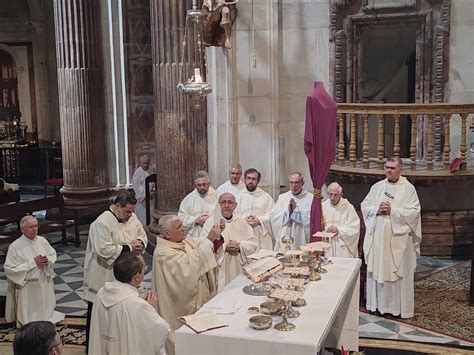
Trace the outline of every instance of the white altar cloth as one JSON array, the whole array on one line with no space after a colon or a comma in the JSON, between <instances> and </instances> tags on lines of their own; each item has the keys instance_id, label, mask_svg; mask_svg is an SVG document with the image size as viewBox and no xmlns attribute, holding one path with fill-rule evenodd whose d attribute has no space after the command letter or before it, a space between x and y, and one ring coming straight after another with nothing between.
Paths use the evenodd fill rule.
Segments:
<instances>
[{"instance_id":1,"label":"white altar cloth","mask_svg":"<svg viewBox=\"0 0 474 355\"><path fill-rule=\"evenodd\" d=\"M216 329L199 334L194 333L189 327L183 326L176 331L176 355L193 354L219 355L262 354L277 355L282 354L303 355L316 354L324 347L335 347L353 350L358 350L359 281L360 259L346 258L331 258L333 264L324 267L329 271L322 275L322 280L308 283L302 297L308 302L305 307L294 308L301 312L301 316L295 319L288 320L296 326L296 330L289 332L281 332L274 329L273 325L281 321L281 317L273 316L273 324L270 329L259 331L249 328L248 321L251 316L247 312L249 307L258 306L268 299L264 296L252 296L243 294L242 287L252 282L244 276L240 275L224 288L224 290L202 307L200 311L211 311L215 303L221 306L227 299L231 305L238 299L242 307L234 314L219 314L218 318L230 325L228 327Z\"/></svg>"}]
</instances>

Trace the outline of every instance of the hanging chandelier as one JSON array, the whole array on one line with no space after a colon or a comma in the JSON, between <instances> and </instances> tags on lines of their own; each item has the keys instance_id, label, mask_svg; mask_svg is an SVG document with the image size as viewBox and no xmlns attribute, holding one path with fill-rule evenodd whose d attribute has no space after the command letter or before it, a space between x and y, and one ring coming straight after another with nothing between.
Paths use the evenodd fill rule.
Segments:
<instances>
[{"instance_id":1,"label":"hanging chandelier","mask_svg":"<svg viewBox=\"0 0 474 355\"><path fill-rule=\"evenodd\" d=\"M204 98L212 92L212 86L207 82L207 72L206 59L203 40L204 26L204 14L201 10L197 9L197 5L196 0L193 0L192 9L187 11L182 46L181 62L179 65L179 83L176 88L182 93L188 95L192 98L199 101ZM188 41L188 35L192 40L193 46L189 46ZM183 83L183 76L189 78Z\"/></svg>"}]
</instances>

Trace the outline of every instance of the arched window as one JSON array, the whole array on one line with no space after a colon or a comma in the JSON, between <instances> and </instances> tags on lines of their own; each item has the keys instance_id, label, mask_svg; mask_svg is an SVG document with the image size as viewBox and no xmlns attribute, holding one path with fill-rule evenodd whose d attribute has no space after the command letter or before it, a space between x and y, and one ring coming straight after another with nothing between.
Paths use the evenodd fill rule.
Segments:
<instances>
[{"instance_id":1,"label":"arched window","mask_svg":"<svg viewBox=\"0 0 474 355\"><path fill-rule=\"evenodd\" d=\"M4 50L0 50L0 108L8 109L3 111L19 111L18 83L16 68L15 62L13 57L9 53Z\"/></svg>"}]
</instances>

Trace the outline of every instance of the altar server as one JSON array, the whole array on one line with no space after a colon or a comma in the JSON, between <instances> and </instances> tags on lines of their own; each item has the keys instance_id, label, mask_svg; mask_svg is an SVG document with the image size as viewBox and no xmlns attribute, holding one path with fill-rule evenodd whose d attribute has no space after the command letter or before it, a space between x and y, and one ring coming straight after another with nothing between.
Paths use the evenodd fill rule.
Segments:
<instances>
[{"instance_id":1,"label":"altar server","mask_svg":"<svg viewBox=\"0 0 474 355\"><path fill-rule=\"evenodd\" d=\"M358 258L358 246L360 230L360 219L351 203L346 199L342 197L343 193L342 187L335 181L328 186L329 195L329 199L323 202L322 207L325 229L324 231L337 234L331 240L332 247L326 251L326 256L347 257Z\"/></svg>"},{"instance_id":2,"label":"altar server","mask_svg":"<svg viewBox=\"0 0 474 355\"><path fill-rule=\"evenodd\" d=\"M309 242L310 224L310 213L313 196L308 192L303 190L304 180L301 172L292 172L289 176L289 182L290 190L280 195L275 206L270 213L260 217L259 220L271 233L275 241L274 249L278 251L284 249L281 239L285 236L291 236L294 241L293 248L297 249L301 246Z\"/></svg>"},{"instance_id":3,"label":"altar server","mask_svg":"<svg viewBox=\"0 0 474 355\"><path fill-rule=\"evenodd\" d=\"M217 194L220 195L225 192L229 192L236 196L237 196L246 188L245 183L240 180L242 175L242 166L239 164L233 164L229 170L229 180L228 180L216 189Z\"/></svg>"},{"instance_id":4,"label":"altar server","mask_svg":"<svg viewBox=\"0 0 474 355\"><path fill-rule=\"evenodd\" d=\"M156 311L157 299L155 291L151 290L141 297L138 292L138 288L142 282L145 274L146 268L143 256L130 253L123 253L114 264L113 270L116 281L106 282L105 286L98 292L93 308L91 324L91 333L89 343L89 353L96 355L119 354L128 354L132 355L139 354L165 354L165 343L171 330L168 323L162 319Z\"/></svg>"},{"instance_id":5,"label":"altar server","mask_svg":"<svg viewBox=\"0 0 474 355\"><path fill-rule=\"evenodd\" d=\"M415 188L405 177L401 176L402 163L399 157L392 157L386 161L385 166L386 179L378 182L372 186L369 193L361 204L362 211L366 227L366 233L363 246L367 271L367 299L366 308L371 311L378 311L383 314L387 313L404 318L410 318L414 316L414 273L416 266L416 258L420 255L421 227L420 203Z\"/></svg>"},{"instance_id":6,"label":"altar server","mask_svg":"<svg viewBox=\"0 0 474 355\"><path fill-rule=\"evenodd\" d=\"M16 322L17 328L33 321L48 321L55 323L64 319L65 314L55 311L56 302L53 279L55 275L53 268L56 258L56 252L51 246L46 239L38 235L38 222L36 218L28 215L19 220L22 236L10 244L7 252L4 269L8 282L5 317L8 322Z\"/></svg>"},{"instance_id":7,"label":"altar server","mask_svg":"<svg viewBox=\"0 0 474 355\"><path fill-rule=\"evenodd\" d=\"M272 234L264 225L260 223L259 218L260 217L270 212L274 208L275 203L272 197L258 186L261 179L261 174L258 170L251 168L245 171L244 176L246 188L236 197L237 205L237 213L242 216L253 229L258 242L258 249L262 249L273 250L274 242Z\"/></svg>"},{"instance_id":8,"label":"altar server","mask_svg":"<svg viewBox=\"0 0 474 355\"><path fill-rule=\"evenodd\" d=\"M150 160L148 155L142 155L139 159L139 165L140 165L134 173L132 179L133 188L135 193L135 197L137 200L135 211L136 216L142 224L142 225L146 225L146 191L145 180L152 172L150 168ZM152 193L149 198L153 198Z\"/></svg>"},{"instance_id":9,"label":"altar server","mask_svg":"<svg viewBox=\"0 0 474 355\"><path fill-rule=\"evenodd\" d=\"M193 178L195 189L184 198L181 203L179 208L178 217L182 220L186 236L198 238L201 236L202 227L209 216L212 212L217 201L217 193L210 185L208 173L204 171L199 171L195 173Z\"/></svg>"}]
</instances>

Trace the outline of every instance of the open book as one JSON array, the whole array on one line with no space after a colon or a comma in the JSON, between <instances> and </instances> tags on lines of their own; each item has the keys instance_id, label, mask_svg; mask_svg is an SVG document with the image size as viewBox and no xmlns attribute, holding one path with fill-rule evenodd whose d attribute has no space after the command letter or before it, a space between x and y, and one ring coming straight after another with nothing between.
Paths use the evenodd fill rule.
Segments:
<instances>
[{"instance_id":1,"label":"open book","mask_svg":"<svg viewBox=\"0 0 474 355\"><path fill-rule=\"evenodd\" d=\"M254 282L258 282L263 281L267 279L272 275L283 269L283 265L280 261L273 257L265 257L258 260L252 262L244 267L243 268L243 272Z\"/></svg>"},{"instance_id":2,"label":"open book","mask_svg":"<svg viewBox=\"0 0 474 355\"><path fill-rule=\"evenodd\" d=\"M179 321L186 325L198 334L207 331L228 326L228 324L223 323L216 315L211 312L202 312L200 313L196 313L188 316L176 317Z\"/></svg>"}]
</instances>

